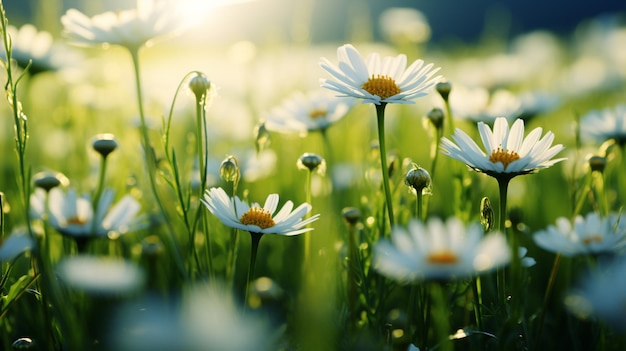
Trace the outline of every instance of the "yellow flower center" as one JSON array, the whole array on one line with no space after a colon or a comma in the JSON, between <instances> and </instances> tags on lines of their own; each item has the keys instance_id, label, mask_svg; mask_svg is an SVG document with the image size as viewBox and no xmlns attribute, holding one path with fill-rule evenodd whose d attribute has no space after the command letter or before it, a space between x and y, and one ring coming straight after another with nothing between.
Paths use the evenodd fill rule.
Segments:
<instances>
[{"instance_id":1,"label":"yellow flower center","mask_svg":"<svg viewBox=\"0 0 626 351\"><path fill-rule=\"evenodd\" d=\"M259 207L252 207L244 214L240 217L240 222L245 225L255 225L263 229L274 227L275 223L269 211L266 210Z\"/></svg>"},{"instance_id":2,"label":"yellow flower center","mask_svg":"<svg viewBox=\"0 0 626 351\"><path fill-rule=\"evenodd\" d=\"M327 113L327 110L320 108L316 108L318 109L314 109L309 112L309 116L311 119L315 119L323 117L326 117Z\"/></svg>"},{"instance_id":3,"label":"yellow flower center","mask_svg":"<svg viewBox=\"0 0 626 351\"><path fill-rule=\"evenodd\" d=\"M74 225L82 225L87 223L87 221L85 218L77 217L72 217L67 219L67 224Z\"/></svg>"},{"instance_id":4,"label":"yellow flower center","mask_svg":"<svg viewBox=\"0 0 626 351\"><path fill-rule=\"evenodd\" d=\"M489 160L494 163L502 162L505 170L509 164L514 161L518 160L520 157L518 153L514 151L508 150L504 150L500 147L496 148L498 149L492 151L491 155L489 156Z\"/></svg>"},{"instance_id":5,"label":"yellow flower center","mask_svg":"<svg viewBox=\"0 0 626 351\"><path fill-rule=\"evenodd\" d=\"M377 95L383 100L400 93L401 91L394 79L388 76L372 75L367 82L360 87L372 95Z\"/></svg>"},{"instance_id":6,"label":"yellow flower center","mask_svg":"<svg viewBox=\"0 0 626 351\"><path fill-rule=\"evenodd\" d=\"M439 264L453 264L457 262L458 260L457 256L452 252L448 251L438 251L440 252L435 252L431 254L427 257L427 261L430 263Z\"/></svg>"},{"instance_id":7,"label":"yellow flower center","mask_svg":"<svg viewBox=\"0 0 626 351\"><path fill-rule=\"evenodd\" d=\"M588 245L594 242L599 243L603 241L603 237L599 235L591 235L593 236L589 236L581 240L586 245Z\"/></svg>"}]
</instances>

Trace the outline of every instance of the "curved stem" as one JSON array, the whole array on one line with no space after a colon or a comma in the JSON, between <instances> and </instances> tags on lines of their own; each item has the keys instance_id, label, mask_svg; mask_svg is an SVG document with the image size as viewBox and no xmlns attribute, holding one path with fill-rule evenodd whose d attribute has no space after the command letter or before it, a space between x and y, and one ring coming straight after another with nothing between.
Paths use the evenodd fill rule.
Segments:
<instances>
[{"instance_id":1,"label":"curved stem","mask_svg":"<svg viewBox=\"0 0 626 351\"><path fill-rule=\"evenodd\" d=\"M185 278L188 279L188 273L185 268L179 249L174 238L174 231L171 223L167 218L165 208L158 193L155 176L157 169L156 162L150 142L143 104L141 80L140 77L140 68L138 54L138 49L131 49L130 52L133 64L134 74L140 119L140 129L147 167L147 171L151 190L161 213L168 228L170 235L166 235L166 240L171 246L177 266Z\"/></svg>"},{"instance_id":2,"label":"curved stem","mask_svg":"<svg viewBox=\"0 0 626 351\"><path fill-rule=\"evenodd\" d=\"M244 310L246 309L249 291L250 285L254 276L256 261L257 254L260 240L261 240L263 233L256 233L250 232L251 238L251 250L249 266L247 281L245 289L244 306Z\"/></svg>"},{"instance_id":3,"label":"curved stem","mask_svg":"<svg viewBox=\"0 0 626 351\"><path fill-rule=\"evenodd\" d=\"M386 103L383 102L379 105L375 105L376 109L377 117L379 145L381 166L381 169L383 177L383 184L385 193L387 212L388 210L389 222L392 229L395 223L394 220L394 213L393 209L391 192L390 188L389 179L388 167L386 157L386 149L384 127L384 115L385 111Z\"/></svg>"}]
</instances>

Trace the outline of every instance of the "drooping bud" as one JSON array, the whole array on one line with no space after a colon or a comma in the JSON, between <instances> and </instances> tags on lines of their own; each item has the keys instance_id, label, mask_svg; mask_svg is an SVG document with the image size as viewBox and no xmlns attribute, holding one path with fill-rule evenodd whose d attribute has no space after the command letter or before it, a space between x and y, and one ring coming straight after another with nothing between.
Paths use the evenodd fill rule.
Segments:
<instances>
[{"instance_id":1,"label":"drooping bud","mask_svg":"<svg viewBox=\"0 0 626 351\"><path fill-rule=\"evenodd\" d=\"M303 170L308 170L311 172L317 172L324 175L326 166L325 161L322 157L316 154L312 153L305 153L297 160L297 165L298 169Z\"/></svg>"},{"instance_id":2,"label":"drooping bud","mask_svg":"<svg viewBox=\"0 0 626 351\"><path fill-rule=\"evenodd\" d=\"M34 175L33 180L35 186L44 189L45 191L49 191L53 188L60 186L65 186L69 184L69 180L62 173L45 171L44 172L40 172Z\"/></svg>"},{"instance_id":3,"label":"drooping bud","mask_svg":"<svg viewBox=\"0 0 626 351\"><path fill-rule=\"evenodd\" d=\"M117 142L114 135L109 133L102 133L104 134L99 134L94 137L92 143L92 148L97 152L104 158L105 158L119 146Z\"/></svg>"},{"instance_id":4,"label":"drooping bud","mask_svg":"<svg viewBox=\"0 0 626 351\"><path fill-rule=\"evenodd\" d=\"M418 194L431 194L431 178L429 173L423 168L414 163L413 163L412 167L407 173L405 177L405 184L410 187Z\"/></svg>"},{"instance_id":5,"label":"drooping bud","mask_svg":"<svg viewBox=\"0 0 626 351\"><path fill-rule=\"evenodd\" d=\"M192 92L195 96L198 103L205 102L209 91L211 88L211 83L207 77L203 74L199 72L196 72L196 75L191 79L189 83L189 87Z\"/></svg>"},{"instance_id":6,"label":"drooping bud","mask_svg":"<svg viewBox=\"0 0 626 351\"><path fill-rule=\"evenodd\" d=\"M447 102L448 100L451 89L451 83L444 81L445 82L440 82L436 84L436 89L443 99L443 100Z\"/></svg>"},{"instance_id":7,"label":"drooping bud","mask_svg":"<svg viewBox=\"0 0 626 351\"><path fill-rule=\"evenodd\" d=\"M237 159L234 156L230 155L225 159L223 160L220 166L219 173L220 171L220 177L224 180L228 182L238 182L240 178L240 170Z\"/></svg>"},{"instance_id":8,"label":"drooping bud","mask_svg":"<svg viewBox=\"0 0 626 351\"><path fill-rule=\"evenodd\" d=\"M494 221L494 212L489 200L488 197L483 197L481 201L480 208L480 221L484 228L484 231L487 232L491 231L493 229Z\"/></svg>"}]
</instances>

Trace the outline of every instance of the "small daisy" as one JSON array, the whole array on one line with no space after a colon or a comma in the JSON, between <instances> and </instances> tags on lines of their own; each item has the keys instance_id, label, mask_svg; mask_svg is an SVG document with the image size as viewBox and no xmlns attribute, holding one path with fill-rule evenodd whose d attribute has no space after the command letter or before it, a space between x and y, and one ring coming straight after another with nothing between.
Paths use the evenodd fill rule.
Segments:
<instances>
[{"instance_id":1,"label":"small daisy","mask_svg":"<svg viewBox=\"0 0 626 351\"><path fill-rule=\"evenodd\" d=\"M510 130L508 122L505 117L498 117L494 123L493 131L483 122L478 122L478 128L486 153L462 130L457 129L453 137L456 144L443 136L441 147L444 153L453 158L463 162L468 166L476 171L485 173L496 178L502 177L510 179L518 175L532 173L540 169L547 168L565 159L551 159L558 153L565 148L560 144L553 146L554 134L549 131L541 138L542 128L536 128L524 138L524 120L518 119L514 122Z\"/></svg>"},{"instance_id":2,"label":"small daisy","mask_svg":"<svg viewBox=\"0 0 626 351\"><path fill-rule=\"evenodd\" d=\"M534 234L533 239L538 246L548 251L559 253L565 256L572 256L584 254L617 253L623 252L626 247L626 223L622 221L619 215L611 214L605 217L601 217L597 214L592 212L583 217L579 216L576 217L573 224L565 217L558 218L555 225L550 225L545 229Z\"/></svg>"},{"instance_id":3,"label":"small daisy","mask_svg":"<svg viewBox=\"0 0 626 351\"><path fill-rule=\"evenodd\" d=\"M626 104L620 104L612 108L606 108L602 110L594 110L590 111L581 118L580 124L580 128L583 138L590 141L595 141L601 143L610 139L614 139L620 146L626 144Z\"/></svg>"},{"instance_id":4,"label":"small daisy","mask_svg":"<svg viewBox=\"0 0 626 351\"><path fill-rule=\"evenodd\" d=\"M304 228L305 226L319 218L319 213L305 220L301 219L313 208L307 203L302 204L292 211L294 205L292 201L287 201L276 215L279 199L279 194L272 194L268 196L263 207L256 203L250 205L236 197L230 198L222 188L212 188L207 190L202 202L221 222L230 227L258 234L276 234L290 236L301 234L308 231L313 230L313 228Z\"/></svg>"},{"instance_id":5,"label":"small daisy","mask_svg":"<svg viewBox=\"0 0 626 351\"><path fill-rule=\"evenodd\" d=\"M433 63L425 65L423 60L417 60L407 68L407 57L403 54L393 57L389 56L382 58L379 53L374 53L364 59L353 45L347 44L336 49L339 62L337 66L325 58L321 59L320 66L337 80L321 79L321 86L336 92L345 97L353 97L363 99L363 103L373 103L377 105L385 103L411 104L413 99L426 96L427 90L435 85L439 81L440 76L432 77L440 68L433 69Z\"/></svg>"},{"instance_id":6,"label":"small daisy","mask_svg":"<svg viewBox=\"0 0 626 351\"><path fill-rule=\"evenodd\" d=\"M136 8L114 12L107 12L90 17L75 9L70 9L61 18L66 36L72 43L85 45L104 44L120 45L134 51L145 45L150 44L154 39L172 34L183 29L186 24L182 12L177 10L174 1L164 0L137 0Z\"/></svg>"},{"instance_id":7,"label":"small daisy","mask_svg":"<svg viewBox=\"0 0 626 351\"><path fill-rule=\"evenodd\" d=\"M110 190L104 191L98 202L97 212L94 216L91 199L87 194L79 197L75 189L70 189L65 193L59 188L53 188L47 195L43 189L37 189L31 197L31 209L33 218L43 219L47 217L50 225L62 234L76 238L82 238L116 236L142 228L141 217L136 217L141 208L139 202L129 195L124 196L112 207L114 193ZM48 200L46 209L46 196Z\"/></svg>"},{"instance_id":8,"label":"small daisy","mask_svg":"<svg viewBox=\"0 0 626 351\"><path fill-rule=\"evenodd\" d=\"M496 233L483 236L483 227L478 223L465 227L459 219L453 217L444 222L437 218L432 218L425 224L416 220L410 221L407 228L395 227L392 232L391 240L383 239L374 246L374 267L383 274L398 281L407 282L424 279L455 279L467 277L485 272L508 263L511 257L511 252L503 235Z\"/></svg>"},{"instance_id":9,"label":"small daisy","mask_svg":"<svg viewBox=\"0 0 626 351\"><path fill-rule=\"evenodd\" d=\"M268 130L285 133L295 133L305 136L308 132L317 131L324 131L330 126L346 116L352 106L351 101L344 99L340 99L329 94L325 91L311 91L307 93L297 92L285 100L278 106L269 111L265 117L265 125Z\"/></svg>"},{"instance_id":10,"label":"small daisy","mask_svg":"<svg viewBox=\"0 0 626 351\"><path fill-rule=\"evenodd\" d=\"M32 237L28 235L25 228L23 229L18 229L13 231L10 236L0 241L0 262L10 261L14 259L24 252L32 250L35 246L35 243Z\"/></svg>"}]
</instances>

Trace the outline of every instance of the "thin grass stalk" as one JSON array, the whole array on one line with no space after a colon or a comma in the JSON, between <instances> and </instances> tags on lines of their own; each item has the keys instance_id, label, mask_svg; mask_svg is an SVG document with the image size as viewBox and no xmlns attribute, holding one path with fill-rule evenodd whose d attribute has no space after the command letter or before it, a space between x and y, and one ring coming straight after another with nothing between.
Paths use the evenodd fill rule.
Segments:
<instances>
[{"instance_id":1,"label":"thin grass stalk","mask_svg":"<svg viewBox=\"0 0 626 351\"><path fill-rule=\"evenodd\" d=\"M383 179L383 185L385 194L386 204L389 219L390 227L393 228L395 224L394 214L390 187L386 153L384 118L386 103L382 101L379 105L375 105L376 108L379 145L381 168Z\"/></svg>"}]
</instances>

